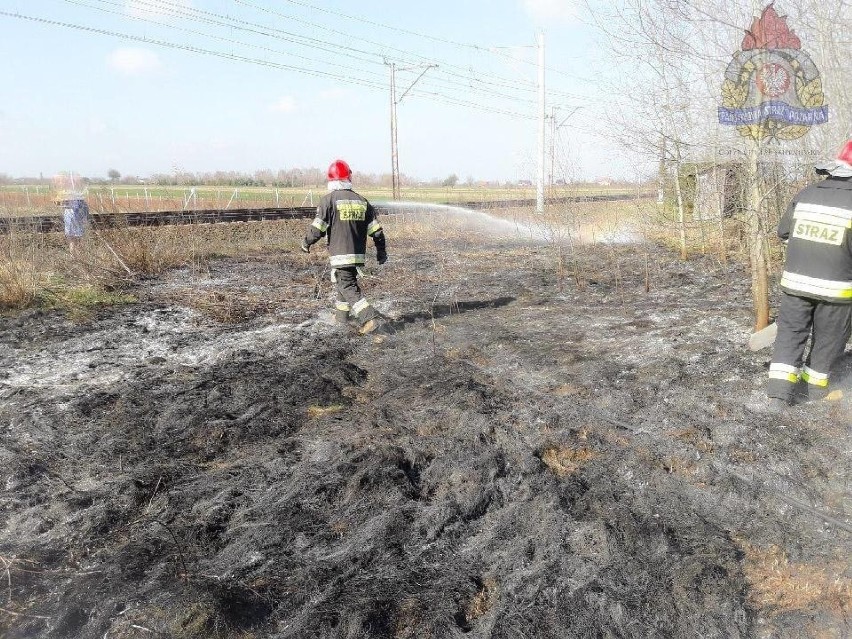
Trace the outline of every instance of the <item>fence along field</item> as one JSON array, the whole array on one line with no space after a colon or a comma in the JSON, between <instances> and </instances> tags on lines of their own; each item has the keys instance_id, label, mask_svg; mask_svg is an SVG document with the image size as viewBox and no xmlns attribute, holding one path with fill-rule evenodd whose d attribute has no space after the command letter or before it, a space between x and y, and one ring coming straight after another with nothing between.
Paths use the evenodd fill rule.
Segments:
<instances>
[{"instance_id":1,"label":"fence along field","mask_svg":"<svg viewBox=\"0 0 852 639\"><path fill-rule=\"evenodd\" d=\"M268 187L223 187L207 186L179 187L154 185L146 186L90 186L86 192L89 208L96 213L120 213L154 211L197 210L226 210L242 208L286 207L315 205L325 192L325 186L280 188ZM528 187L463 187L411 187L402 189L402 199L412 201L456 203L460 202L535 199L535 189ZM55 192L51 187L43 185L0 186L0 216L13 216L55 213L57 209L53 201ZM629 189L621 187L597 186L556 186L549 193L554 197L593 195L614 195L630 193ZM392 199L391 188L366 187L357 191L369 199L379 201Z\"/></svg>"}]
</instances>

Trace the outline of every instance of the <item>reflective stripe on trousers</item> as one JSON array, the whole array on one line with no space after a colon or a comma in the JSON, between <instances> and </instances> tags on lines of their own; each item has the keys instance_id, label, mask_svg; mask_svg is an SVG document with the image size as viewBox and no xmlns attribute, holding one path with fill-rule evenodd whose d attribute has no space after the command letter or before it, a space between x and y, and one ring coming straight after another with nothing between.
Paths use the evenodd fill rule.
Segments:
<instances>
[{"instance_id":1,"label":"reflective stripe on trousers","mask_svg":"<svg viewBox=\"0 0 852 639\"><path fill-rule=\"evenodd\" d=\"M800 377L809 384L820 387L827 387L829 383L829 374L816 371L807 366L804 366Z\"/></svg>"},{"instance_id":2,"label":"reflective stripe on trousers","mask_svg":"<svg viewBox=\"0 0 852 639\"><path fill-rule=\"evenodd\" d=\"M351 310L353 314L357 317L363 314L367 310L372 308L368 301L364 298L362 298L353 305Z\"/></svg>"},{"instance_id":3,"label":"reflective stripe on trousers","mask_svg":"<svg viewBox=\"0 0 852 639\"><path fill-rule=\"evenodd\" d=\"M769 375L770 379L783 380L793 384L797 383L801 374L797 367L781 363L774 362L770 364Z\"/></svg>"},{"instance_id":4,"label":"reflective stripe on trousers","mask_svg":"<svg viewBox=\"0 0 852 639\"><path fill-rule=\"evenodd\" d=\"M831 368L844 351L852 329L852 305L825 301L792 295L783 291L777 321L778 330L769 375L768 396L787 400L792 399L796 385L800 379L806 382L810 398L815 398L828 389ZM809 339L811 343L810 353L804 357Z\"/></svg>"},{"instance_id":5,"label":"reflective stripe on trousers","mask_svg":"<svg viewBox=\"0 0 852 639\"><path fill-rule=\"evenodd\" d=\"M358 282L359 268L354 266L333 269L332 277L337 289L339 304L348 304L348 309L362 324L376 316L376 311L363 296ZM336 307L336 309L342 312L342 308Z\"/></svg>"}]
</instances>

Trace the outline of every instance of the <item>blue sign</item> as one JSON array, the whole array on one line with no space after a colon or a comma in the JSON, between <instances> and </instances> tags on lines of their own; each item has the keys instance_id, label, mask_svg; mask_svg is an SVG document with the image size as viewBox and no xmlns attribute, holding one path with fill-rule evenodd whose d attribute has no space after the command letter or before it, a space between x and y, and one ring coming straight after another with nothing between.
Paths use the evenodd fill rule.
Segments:
<instances>
[{"instance_id":1,"label":"blue sign","mask_svg":"<svg viewBox=\"0 0 852 639\"><path fill-rule=\"evenodd\" d=\"M720 124L736 126L759 124L769 119L797 126L810 126L827 123L829 119L828 105L815 108L803 108L795 107L783 102L769 101L752 107L740 108L718 107L718 116Z\"/></svg>"}]
</instances>

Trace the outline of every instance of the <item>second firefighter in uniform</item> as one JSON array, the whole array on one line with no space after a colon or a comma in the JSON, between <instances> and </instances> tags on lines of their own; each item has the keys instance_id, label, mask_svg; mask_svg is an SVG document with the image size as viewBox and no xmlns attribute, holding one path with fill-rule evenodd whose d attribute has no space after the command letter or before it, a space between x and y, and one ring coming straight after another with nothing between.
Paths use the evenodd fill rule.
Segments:
<instances>
[{"instance_id":1,"label":"second firefighter in uniform","mask_svg":"<svg viewBox=\"0 0 852 639\"><path fill-rule=\"evenodd\" d=\"M788 242L786 263L780 284L782 296L777 323L778 330L769 375L768 396L779 405L792 404L795 389L800 380L806 382L810 400L822 398L828 394L830 368L843 353L850 334L850 320L852 316L852 191L852 140L849 140L836 160L816 167L817 173L827 176L825 180L805 188L795 196L779 225L778 235ZM807 359L802 358L810 336L812 343Z\"/></svg>"}]
</instances>

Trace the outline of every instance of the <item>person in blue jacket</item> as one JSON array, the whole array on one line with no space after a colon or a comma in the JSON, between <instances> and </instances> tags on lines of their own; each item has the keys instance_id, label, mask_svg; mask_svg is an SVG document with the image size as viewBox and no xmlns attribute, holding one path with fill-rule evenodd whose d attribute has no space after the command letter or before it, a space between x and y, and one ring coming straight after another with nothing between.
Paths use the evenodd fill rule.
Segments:
<instances>
[{"instance_id":1,"label":"person in blue jacket","mask_svg":"<svg viewBox=\"0 0 852 639\"><path fill-rule=\"evenodd\" d=\"M56 202L63 210L64 231L70 252L73 257L79 257L83 239L87 232L90 222L90 214L88 206L82 194L69 192L61 192L57 197Z\"/></svg>"}]
</instances>

